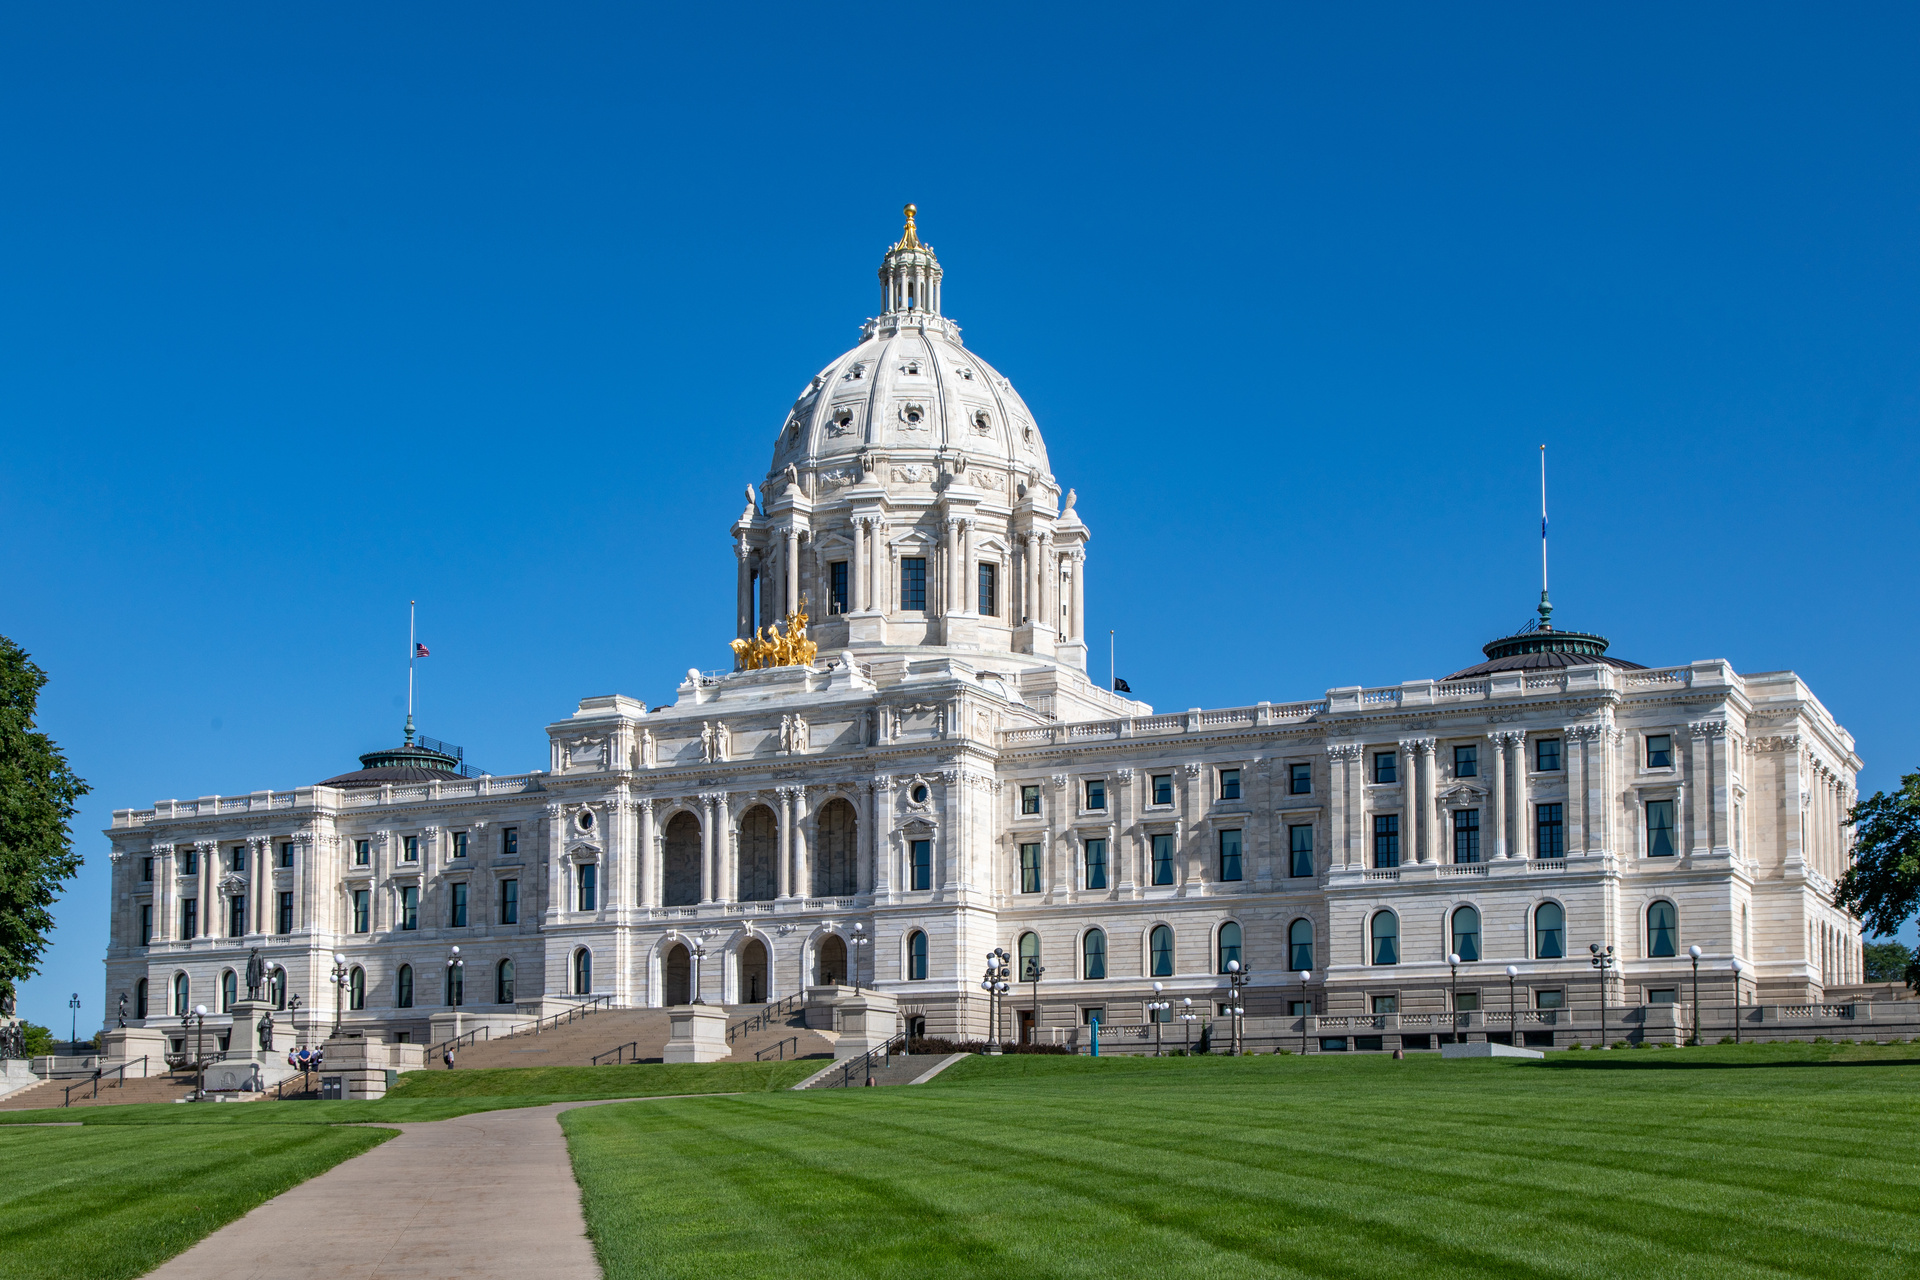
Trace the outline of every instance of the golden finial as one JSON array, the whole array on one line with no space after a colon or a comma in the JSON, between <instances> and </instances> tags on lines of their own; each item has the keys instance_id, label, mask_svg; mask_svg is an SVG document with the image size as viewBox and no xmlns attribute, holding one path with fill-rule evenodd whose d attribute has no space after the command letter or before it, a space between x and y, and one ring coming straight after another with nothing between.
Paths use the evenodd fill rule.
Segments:
<instances>
[{"instance_id":1,"label":"golden finial","mask_svg":"<svg viewBox=\"0 0 1920 1280\"><path fill-rule=\"evenodd\" d=\"M900 243L900 247L919 247L917 236L915 220L917 211L915 204L909 203L904 206L904 213L906 220L904 233Z\"/></svg>"}]
</instances>

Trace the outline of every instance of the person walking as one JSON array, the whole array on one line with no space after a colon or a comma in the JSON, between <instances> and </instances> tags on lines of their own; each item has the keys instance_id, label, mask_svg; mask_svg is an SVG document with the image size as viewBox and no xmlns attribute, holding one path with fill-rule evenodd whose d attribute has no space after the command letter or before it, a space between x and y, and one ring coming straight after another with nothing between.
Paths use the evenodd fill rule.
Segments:
<instances>
[{"instance_id":1,"label":"person walking","mask_svg":"<svg viewBox=\"0 0 1920 1280\"><path fill-rule=\"evenodd\" d=\"M446 1069L450 1070L454 1068L454 1051L450 1048L445 1051L443 1059Z\"/></svg>"}]
</instances>

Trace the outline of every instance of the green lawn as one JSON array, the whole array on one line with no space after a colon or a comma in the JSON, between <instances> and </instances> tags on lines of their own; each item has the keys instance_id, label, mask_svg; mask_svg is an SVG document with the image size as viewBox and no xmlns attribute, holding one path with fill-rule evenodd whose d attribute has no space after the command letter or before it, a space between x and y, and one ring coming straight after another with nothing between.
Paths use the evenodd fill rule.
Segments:
<instances>
[{"instance_id":1,"label":"green lawn","mask_svg":"<svg viewBox=\"0 0 1920 1280\"><path fill-rule=\"evenodd\" d=\"M585 1109L563 1117L595 1242L609 1277L791 1276L812 1269L867 1276L1422 1276L1920 1276L1920 1046L1787 1045L1552 1054L1545 1061L1442 1061L1435 1056L1194 1059L1015 1057L967 1060L925 1087L683 1100Z\"/></svg>"},{"instance_id":2,"label":"green lawn","mask_svg":"<svg viewBox=\"0 0 1920 1280\"><path fill-rule=\"evenodd\" d=\"M176 1127L15 1129L0 1135L0 1274L11 1280L113 1280L141 1275L270 1198L395 1135L391 1129L278 1126L182 1130ZM178 1111L215 1109L172 1107Z\"/></svg>"}]
</instances>

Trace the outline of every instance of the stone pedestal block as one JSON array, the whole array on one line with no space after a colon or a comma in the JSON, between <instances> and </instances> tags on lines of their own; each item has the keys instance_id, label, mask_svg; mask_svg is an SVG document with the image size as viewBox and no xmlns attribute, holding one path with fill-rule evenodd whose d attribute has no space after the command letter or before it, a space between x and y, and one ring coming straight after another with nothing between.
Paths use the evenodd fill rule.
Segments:
<instances>
[{"instance_id":1,"label":"stone pedestal block","mask_svg":"<svg viewBox=\"0 0 1920 1280\"><path fill-rule=\"evenodd\" d=\"M864 991L850 994L836 1002L841 1033L835 1045L835 1060L861 1056L882 1047L900 1031L901 1025L897 1002L893 996Z\"/></svg>"},{"instance_id":2,"label":"stone pedestal block","mask_svg":"<svg viewBox=\"0 0 1920 1280\"><path fill-rule=\"evenodd\" d=\"M165 1072L165 1056L170 1050L170 1036L166 1030L158 1027L117 1027L107 1029L101 1033L101 1057L111 1067L146 1057L149 1065L148 1074L158 1075Z\"/></svg>"},{"instance_id":3,"label":"stone pedestal block","mask_svg":"<svg viewBox=\"0 0 1920 1280\"><path fill-rule=\"evenodd\" d=\"M400 1073L424 1068L426 1046L407 1044L390 1044L377 1039L344 1037L325 1042L323 1063L320 1073L322 1096L328 1098L369 1099L382 1097Z\"/></svg>"},{"instance_id":4,"label":"stone pedestal block","mask_svg":"<svg viewBox=\"0 0 1920 1280\"><path fill-rule=\"evenodd\" d=\"M718 1061L731 1056L726 1037L727 1015L723 1008L700 1005L677 1006L669 1011L670 1037L664 1049L663 1060L667 1063L690 1063Z\"/></svg>"}]
</instances>

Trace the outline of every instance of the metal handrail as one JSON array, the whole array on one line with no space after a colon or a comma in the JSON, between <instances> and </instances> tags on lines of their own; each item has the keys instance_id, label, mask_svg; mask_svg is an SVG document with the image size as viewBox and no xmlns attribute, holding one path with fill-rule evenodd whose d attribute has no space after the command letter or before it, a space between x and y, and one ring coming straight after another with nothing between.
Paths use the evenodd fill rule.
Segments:
<instances>
[{"instance_id":1,"label":"metal handrail","mask_svg":"<svg viewBox=\"0 0 1920 1280\"><path fill-rule=\"evenodd\" d=\"M449 1050L455 1050L482 1039L490 1039L490 1029L483 1025L448 1041L427 1047L426 1056L430 1060Z\"/></svg>"},{"instance_id":2,"label":"metal handrail","mask_svg":"<svg viewBox=\"0 0 1920 1280\"><path fill-rule=\"evenodd\" d=\"M770 1026L775 1018L790 1012L794 1008L804 1004L805 998L804 993L796 993L774 1004L767 1005L759 1012L728 1028L727 1039L730 1044L749 1033Z\"/></svg>"},{"instance_id":3,"label":"metal handrail","mask_svg":"<svg viewBox=\"0 0 1920 1280\"><path fill-rule=\"evenodd\" d=\"M862 1084L874 1068L876 1057L880 1060L878 1065L883 1068L889 1064L896 1047L904 1050L907 1038L903 1033L893 1037L879 1048L871 1051L859 1059L848 1059L843 1063L839 1078L826 1080L814 1087L829 1088L840 1088L853 1087L853 1081L856 1071Z\"/></svg>"},{"instance_id":4,"label":"metal handrail","mask_svg":"<svg viewBox=\"0 0 1920 1280\"><path fill-rule=\"evenodd\" d=\"M612 1009L614 997L609 993L580 998L579 1002L565 1013L550 1015L531 1024L515 1028L503 1035L504 1039L539 1033L549 1028L568 1024L599 1009ZM429 1059L436 1057L486 1028L482 1027L455 1039L429 1046L426 1053ZM490 1031L484 1038L491 1040Z\"/></svg>"},{"instance_id":5,"label":"metal handrail","mask_svg":"<svg viewBox=\"0 0 1920 1280\"><path fill-rule=\"evenodd\" d=\"M123 1063L109 1071L103 1068L96 1068L90 1080L82 1080L66 1087L63 1093L63 1108L71 1105L72 1093L76 1089L91 1085L90 1099L98 1097L101 1080L108 1075L119 1077L111 1087L123 1087L125 1082L125 1072L134 1065L142 1066L142 1079L147 1077L147 1069L148 1057L144 1055L140 1058Z\"/></svg>"},{"instance_id":6,"label":"metal handrail","mask_svg":"<svg viewBox=\"0 0 1920 1280\"><path fill-rule=\"evenodd\" d=\"M755 1061L764 1061L769 1054L777 1054L777 1060L785 1061L787 1046L792 1045L794 1050L794 1056L798 1057L798 1036L791 1036L773 1045L755 1052Z\"/></svg>"},{"instance_id":7,"label":"metal handrail","mask_svg":"<svg viewBox=\"0 0 1920 1280\"><path fill-rule=\"evenodd\" d=\"M590 1062L594 1065L599 1065L604 1058L613 1058L615 1065L621 1064L627 1061L626 1054L630 1049L633 1053L632 1061L638 1062L637 1041L633 1041L592 1057Z\"/></svg>"}]
</instances>

